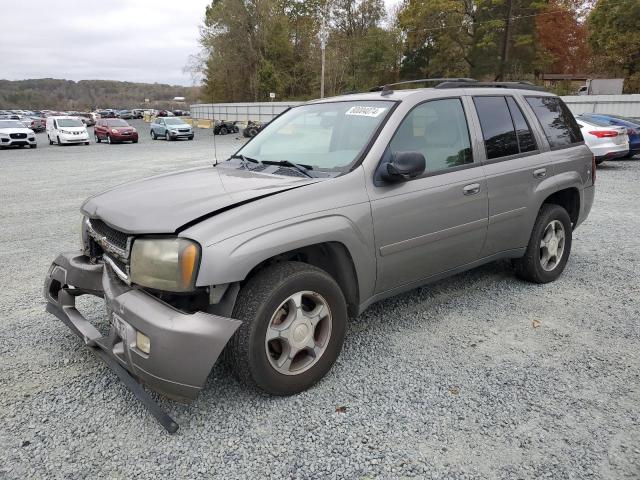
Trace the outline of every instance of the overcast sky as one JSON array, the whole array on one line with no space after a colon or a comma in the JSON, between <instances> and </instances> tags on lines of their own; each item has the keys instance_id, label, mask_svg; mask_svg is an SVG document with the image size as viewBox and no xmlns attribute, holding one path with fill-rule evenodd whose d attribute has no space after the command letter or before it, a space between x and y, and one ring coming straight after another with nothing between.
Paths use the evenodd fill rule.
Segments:
<instances>
[{"instance_id":1,"label":"overcast sky","mask_svg":"<svg viewBox=\"0 0 640 480\"><path fill-rule=\"evenodd\" d=\"M190 55L198 53L199 26L202 22L206 6L211 0L155 0L151 1L111 0L100 2L81 0L25 0L4 4L0 16L0 78L14 80L31 78L98 79L191 85L192 78L182 71ZM389 7L399 0L385 0Z\"/></svg>"}]
</instances>

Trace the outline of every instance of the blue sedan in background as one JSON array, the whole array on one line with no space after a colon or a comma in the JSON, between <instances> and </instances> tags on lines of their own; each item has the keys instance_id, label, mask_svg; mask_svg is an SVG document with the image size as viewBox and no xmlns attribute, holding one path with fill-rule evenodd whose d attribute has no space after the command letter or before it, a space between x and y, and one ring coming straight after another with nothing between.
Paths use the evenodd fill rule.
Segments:
<instances>
[{"instance_id":1,"label":"blue sedan in background","mask_svg":"<svg viewBox=\"0 0 640 480\"><path fill-rule=\"evenodd\" d=\"M584 113L579 116L588 119L593 119L608 123L610 125L621 126L626 127L629 139L629 152L628 157L632 157L640 153L640 120L614 115L590 113Z\"/></svg>"}]
</instances>

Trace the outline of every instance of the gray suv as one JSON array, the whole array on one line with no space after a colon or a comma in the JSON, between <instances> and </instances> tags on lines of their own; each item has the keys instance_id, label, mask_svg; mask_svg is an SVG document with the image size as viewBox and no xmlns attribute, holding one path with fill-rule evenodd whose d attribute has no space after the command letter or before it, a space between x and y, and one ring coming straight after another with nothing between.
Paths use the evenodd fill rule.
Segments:
<instances>
[{"instance_id":1,"label":"gray suv","mask_svg":"<svg viewBox=\"0 0 640 480\"><path fill-rule=\"evenodd\" d=\"M134 181L89 198L82 207L82 250L58 255L49 271L44 289L49 311L61 319L143 399L145 392L134 379L175 399L188 400L197 396L222 350L238 378L269 393L288 396L309 388L327 374L341 350L348 320L379 300L498 259L512 258L518 277L541 284L559 278L569 257L573 230L588 216L594 197L595 164L573 117L561 99L528 84L445 81L432 88L395 90L390 85L372 92L313 101L284 112L228 160L210 166ZM75 309L75 298L86 293L104 298L110 324L109 333L104 336ZM162 416L148 400L148 408L162 421Z\"/></svg>"}]
</instances>

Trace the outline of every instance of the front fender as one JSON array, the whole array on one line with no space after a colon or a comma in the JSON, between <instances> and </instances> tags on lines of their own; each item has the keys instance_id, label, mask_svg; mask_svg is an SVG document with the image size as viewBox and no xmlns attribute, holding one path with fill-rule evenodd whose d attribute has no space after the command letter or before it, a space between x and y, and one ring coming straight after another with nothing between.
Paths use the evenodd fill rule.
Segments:
<instances>
[{"instance_id":1,"label":"front fender","mask_svg":"<svg viewBox=\"0 0 640 480\"><path fill-rule=\"evenodd\" d=\"M319 213L296 218L294 221L280 222L240 234L203 248L202 260L197 282L198 286L216 285L244 280L254 267L266 260L289 251L316 244L334 242L344 245L353 260L358 282L360 299L367 298L372 294L375 285L376 269L370 209L368 202L341 208L339 213Z\"/></svg>"}]
</instances>

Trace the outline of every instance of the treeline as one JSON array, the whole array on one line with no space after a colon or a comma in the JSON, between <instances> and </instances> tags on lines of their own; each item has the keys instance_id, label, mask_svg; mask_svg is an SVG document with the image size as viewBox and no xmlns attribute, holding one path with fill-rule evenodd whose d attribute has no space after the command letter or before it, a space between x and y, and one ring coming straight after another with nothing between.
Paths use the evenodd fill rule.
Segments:
<instances>
[{"instance_id":1,"label":"treeline","mask_svg":"<svg viewBox=\"0 0 640 480\"><path fill-rule=\"evenodd\" d=\"M387 14L383 0L213 0L206 10L201 39L205 54L199 67L204 77L203 100L208 101L265 101L270 91L283 99L303 99L317 97L320 91L321 33L326 31L326 54L325 93L329 95L361 90L388 82L429 77L471 77L483 80L525 79L538 82L543 73L585 73L595 76L626 77L626 91L640 92L640 0L404 0L391 15Z\"/></svg>"},{"instance_id":2,"label":"treeline","mask_svg":"<svg viewBox=\"0 0 640 480\"><path fill-rule=\"evenodd\" d=\"M149 105L153 107L166 108L170 106L170 101L175 97L186 97L187 104L197 102L201 90L196 87L173 86L162 84L153 84L98 80L89 80L75 81L46 78L15 81L0 80L0 109L40 109L63 110L87 110L91 108L129 108L142 107ZM150 99L149 104L144 103L144 99Z\"/></svg>"}]
</instances>

